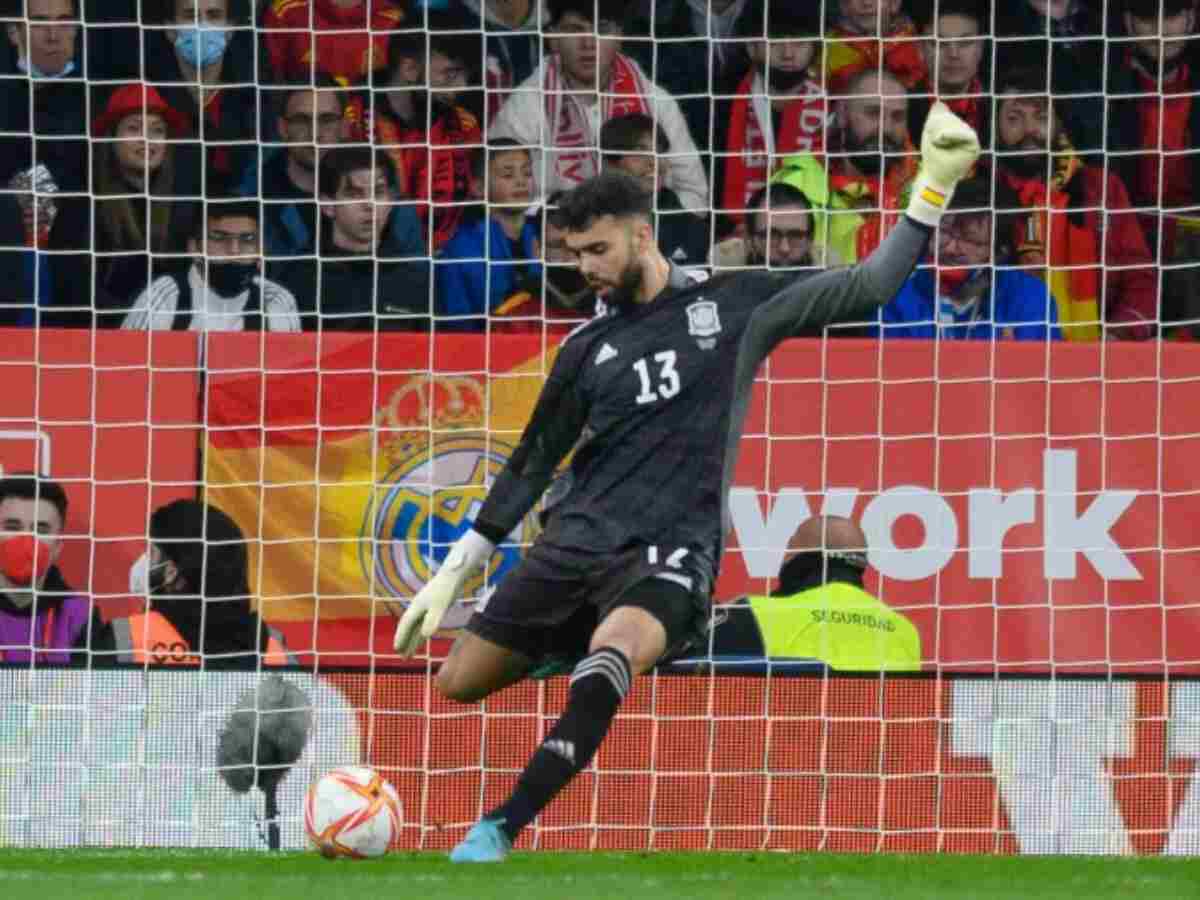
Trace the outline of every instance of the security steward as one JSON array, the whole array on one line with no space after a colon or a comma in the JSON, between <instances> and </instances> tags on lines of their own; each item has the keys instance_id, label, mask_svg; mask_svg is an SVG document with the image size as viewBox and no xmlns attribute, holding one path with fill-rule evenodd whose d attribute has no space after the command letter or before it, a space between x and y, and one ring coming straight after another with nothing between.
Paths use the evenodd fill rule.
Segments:
<instances>
[{"instance_id":1,"label":"security steward","mask_svg":"<svg viewBox=\"0 0 1200 900\"><path fill-rule=\"evenodd\" d=\"M865 533L851 519L830 516L809 518L798 527L788 544L789 555L778 573L779 587L769 596L745 596L719 609L717 623L712 632L712 658L730 657L819 661L834 670L906 672L921 669L921 644L918 630L905 616L869 594L862 585L867 562Z\"/></svg>"}]
</instances>

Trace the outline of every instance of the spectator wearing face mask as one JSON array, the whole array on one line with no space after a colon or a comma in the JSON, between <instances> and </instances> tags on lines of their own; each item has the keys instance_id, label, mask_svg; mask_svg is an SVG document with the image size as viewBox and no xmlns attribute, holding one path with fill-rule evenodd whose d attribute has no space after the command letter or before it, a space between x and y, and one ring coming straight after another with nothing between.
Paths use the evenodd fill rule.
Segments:
<instances>
[{"instance_id":1,"label":"spectator wearing face mask","mask_svg":"<svg viewBox=\"0 0 1200 900\"><path fill-rule=\"evenodd\" d=\"M197 225L188 244L188 251L196 256L187 269L160 276L137 298L122 327L128 329L216 331L250 331L299 332L300 322L296 300L286 288L260 275L262 246L258 201L251 200L208 202L205 216L197 216Z\"/></svg>"},{"instance_id":2,"label":"spectator wearing face mask","mask_svg":"<svg viewBox=\"0 0 1200 900\"><path fill-rule=\"evenodd\" d=\"M256 102L254 41L245 16L236 15L235 0L168 0L165 16L158 24L171 27L145 29L146 82L152 83L170 106L186 115L196 126L197 136L205 142L209 195L237 179L255 162L258 133L258 112Z\"/></svg>"},{"instance_id":3,"label":"spectator wearing face mask","mask_svg":"<svg viewBox=\"0 0 1200 900\"><path fill-rule=\"evenodd\" d=\"M210 669L256 669L261 658L262 665L286 665L290 660L280 635L269 628L252 607L248 579L248 559L246 539L236 523L220 509L192 500L177 500L155 510L149 521L150 549L135 562L130 571L130 592L148 599L146 611L113 623L119 660L136 664L199 666Z\"/></svg>"},{"instance_id":4,"label":"spectator wearing face mask","mask_svg":"<svg viewBox=\"0 0 1200 900\"><path fill-rule=\"evenodd\" d=\"M87 651L113 648L113 629L103 623L90 598L69 587L58 567L68 507L67 495L59 483L26 473L0 478L0 663L49 664L87 663Z\"/></svg>"}]
</instances>

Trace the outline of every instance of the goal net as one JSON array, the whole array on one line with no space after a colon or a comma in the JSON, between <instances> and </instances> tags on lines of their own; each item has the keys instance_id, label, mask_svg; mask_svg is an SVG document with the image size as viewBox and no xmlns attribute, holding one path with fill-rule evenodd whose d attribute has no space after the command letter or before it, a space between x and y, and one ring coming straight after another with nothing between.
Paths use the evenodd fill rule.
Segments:
<instances>
[{"instance_id":1,"label":"goal net","mask_svg":"<svg viewBox=\"0 0 1200 900\"><path fill-rule=\"evenodd\" d=\"M304 846L302 798L310 782L336 765L372 765L395 785L405 806L400 847L443 851L503 798L566 704L567 678L527 679L476 705L453 704L434 685L454 638L539 535L545 497L504 542L426 647L410 660L392 650L395 620L468 526L518 441L565 335L598 311L574 251L615 287L630 249L567 246L560 193L606 169L622 169L654 194L654 238L674 272L717 276L849 266L871 254L903 214L926 112L939 97L979 131L985 152L913 276L882 312L783 341L758 372L730 482L728 524L710 639L637 680L596 759L519 839L522 849L709 849L1110 854L1200 853L1200 569L1198 223L1192 5L1188 3L1015 2L788 2L452 0L26 1L3 6L7 40L0 76L0 846L268 846L270 812L262 792L235 793L220 775L220 736L237 702L271 673L301 689L312 717L303 752L278 789L281 846ZM794 533L815 515L852 519L866 536L864 592L828 591L784 568ZM687 311L697 347L720 352L722 311ZM631 390L648 386L617 356Z\"/></svg>"}]
</instances>

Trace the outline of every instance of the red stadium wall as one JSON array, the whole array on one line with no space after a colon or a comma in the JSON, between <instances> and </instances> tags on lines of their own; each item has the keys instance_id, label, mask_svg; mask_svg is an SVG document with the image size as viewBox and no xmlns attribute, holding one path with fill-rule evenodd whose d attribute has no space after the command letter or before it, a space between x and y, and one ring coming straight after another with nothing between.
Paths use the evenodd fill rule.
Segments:
<instances>
[{"instance_id":1,"label":"red stadium wall","mask_svg":"<svg viewBox=\"0 0 1200 900\"><path fill-rule=\"evenodd\" d=\"M61 567L71 586L96 594L108 615L124 615L133 606L127 598L129 565L142 553L149 514L154 508L179 497L194 496L200 421L198 356L195 338L184 334L0 329L0 466L7 473L43 470L43 454L48 454L49 475L64 485L70 501Z\"/></svg>"},{"instance_id":2,"label":"red stadium wall","mask_svg":"<svg viewBox=\"0 0 1200 900\"><path fill-rule=\"evenodd\" d=\"M813 674L773 677L666 674L638 680L594 762L521 838L523 847L636 849L735 848L774 850L1200 855L1200 679L1131 677L830 676ZM260 678L253 672L199 672L171 667L93 671L0 666L0 689L12 728L0 730L0 757L19 760L19 790L0 791L0 846L263 847L261 796L233 794L214 767L222 724ZM405 807L400 847L445 850L503 795L566 701L567 679L517 685L483 704L453 706L434 696L425 667L411 671L289 672L285 677L308 697L313 713L305 752L281 785L283 847L304 848L302 802L307 786L334 766L372 764L395 785Z\"/></svg>"},{"instance_id":3,"label":"red stadium wall","mask_svg":"<svg viewBox=\"0 0 1200 900\"><path fill-rule=\"evenodd\" d=\"M1183 724L1200 712L1200 685L1193 682L957 678L745 677L668 676L638 681L591 769L573 782L521 840L528 846L550 849L724 849L1008 853L1195 853L1200 834L1200 783L1193 777L1200 754L1200 738ZM431 699L423 675L327 675L357 711L368 759L396 785L408 813L402 847L449 848L480 814L503 800L533 748L561 712L567 693L566 680L515 686L487 703L486 712Z\"/></svg>"}]
</instances>

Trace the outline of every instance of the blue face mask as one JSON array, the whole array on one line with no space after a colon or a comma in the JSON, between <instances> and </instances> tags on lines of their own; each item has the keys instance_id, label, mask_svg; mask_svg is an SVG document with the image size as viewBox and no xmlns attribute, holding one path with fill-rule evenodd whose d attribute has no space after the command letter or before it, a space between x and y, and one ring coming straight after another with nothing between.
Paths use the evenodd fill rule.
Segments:
<instances>
[{"instance_id":1,"label":"blue face mask","mask_svg":"<svg viewBox=\"0 0 1200 900\"><path fill-rule=\"evenodd\" d=\"M194 68L202 69L214 64L222 58L229 44L230 31L223 29L199 28L191 27L178 30L175 40L175 47L184 59Z\"/></svg>"}]
</instances>

